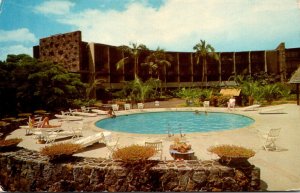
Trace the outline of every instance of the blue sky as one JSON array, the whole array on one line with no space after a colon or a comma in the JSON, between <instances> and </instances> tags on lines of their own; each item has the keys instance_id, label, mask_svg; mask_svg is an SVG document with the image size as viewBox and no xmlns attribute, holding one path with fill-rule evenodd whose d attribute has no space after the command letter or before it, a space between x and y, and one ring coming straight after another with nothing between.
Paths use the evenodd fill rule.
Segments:
<instances>
[{"instance_id":1,"label":"blue sky","mask_svg":"<svg viewBox=\"0 0 300 193\"><path fill-rule=\"evenodd\" d=\"M260 50L271 50L276 48L280 42L285 42L287 48L300 47L300 0L71 0L1 0L0 13L0 60L5 60L7 55L24 53L32 55L32 46L38 45L41 38L60 33L81 30L83 41L101 43L113 45L127 45L131 42L144 44L151 49L162 48L168 51L193 51L192 47L202 39L213 46L217 52Z\"/></svg>"}]
</instances>

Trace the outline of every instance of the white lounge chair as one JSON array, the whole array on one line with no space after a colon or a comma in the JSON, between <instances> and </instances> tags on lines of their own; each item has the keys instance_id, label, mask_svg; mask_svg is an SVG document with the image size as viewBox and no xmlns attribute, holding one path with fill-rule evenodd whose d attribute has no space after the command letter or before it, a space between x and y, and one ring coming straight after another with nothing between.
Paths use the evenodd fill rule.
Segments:
<instances>
[{"instance_id":1,"label":"white lounge chair","mask_svg":"<svg viewBox=\"0 0 300 193\"><path fill-rule=\"evenodd\" d=\"M93 109L90 111L97 113L99 115L107 115L108 111L101 110L97 109Z\"/></svg>"},{"instance_id":2,"label":"white lounge chair","mask_svg":"<svg viewBox=\"0 0 300 193\"><path fill-rule=\"evenodd\" d=\"M142 103L137 103L138 109L143 109L144 108L144 104Z\"/></svg>"},{"instance_id":3,"label":"white lounge chair","mask_svg":"<svg viewBox=\"0 0 300 193\"><path fill-rule=\"evenodd\" d=\"M264 140L263 146L266 151L273 150L277 150L277 145L276 147L275 141L279 138L279 134L281 130L281 128L272 128L274 129L270 129L268 133L262 135L262 137Z\"/></svg>"},{"instance_id":4,"label":"white lounge chair","mask_svg":"<svg viewBox=\"0 0 300 193\"><path fill-rule=\"evenodd\" d=\"M154 156L150 157L152 158L158 156L160 161L161 159L162 161L162 157L163 149L162 141L147 142L146 140L145 145L145 146L152 147L154 148L156 152Z\"/></svg>"},{"instance_id":5,"label":"white lounge chair","mask_svg":"<svg viewBox=\"0 0 300 193\"><path fill-rule=\"evenodd\" d=\"M81 116L77 116L73 115L69 112L67 112L61 111L62 114L61 115L57 114L55 114L55 118L56 117L60 119L63 119L69 121L78 121L83 119L83 117Z\"/></svg>"},{"instance_id":6,"label":"white lounge chair","mask_svg":"<svg viewBox=\"0 0 300 193\"><path fill-rule=\"evenodd\" d=\"M97 113L95 113L81 112L76 111L72 113L77 116L78 114L78 116L87 117L96 117L97 115Z\"/></svg>"},{"instance_id":7,"label":"white lounge chair","mask_svg":"<svg viewBox=\"0 0 300 193\"><path fill-rule=\"evenodd\" d=\"M249 106L242 108L241 109L241 110L246 111L254 111L258 109L261 105L260 104L257 104Z\"/></svg>"},{"instance_id":8,"label":"white lounge chair","mask_svg":"<svg viewBox=\"0 0 300 193\"><path fill-rule=\"evenodd\" d=\"M53 143L56 139L61 138L72 137L72 139L79 138L81 135L82 137L83 122L81 121L76 121L76 123L74 122L68 122L67 125L64 121L60 128L40 128L38 131L34 132L35 136L39 139L43 139L46 143Z\"/></svg>"},{"instance_id":9,"label":"white lounge chair","mask_svg":"<svg viewBox=\"0 0 300 193\"><path fill-rule=\"evenodd\" d=\"M274 106L276 107L270 107L262 109L258 112L261 114L284 114L285 112L283 107L278 107Z\"/></svg>"},{"instance_id":10,"label":"white lounge chair","mask_svg":"<svg viewBox=\"0 0 300 193\"><path fill-rule=\"evenodd\" d=\"M106 132L101 132L96 134L85 137L82 138L75 141L74 142L75 144L79 144L83 147L87 147L96 143L102 142L103 141L103 137L106 136L110 136L111 134L111 132L108 132L104 131Z\"/></svg>"},{"instance_id":11,"label":"white lounge chair","mask_svg":"<svg viewBox=\"0 0 300 193\"><path fill-rule=\"evenodd\" d=\"M125 103L124 106L124 110L130 110L131 108L131 104L127 103Z\"/></svg>"}]
</instances>

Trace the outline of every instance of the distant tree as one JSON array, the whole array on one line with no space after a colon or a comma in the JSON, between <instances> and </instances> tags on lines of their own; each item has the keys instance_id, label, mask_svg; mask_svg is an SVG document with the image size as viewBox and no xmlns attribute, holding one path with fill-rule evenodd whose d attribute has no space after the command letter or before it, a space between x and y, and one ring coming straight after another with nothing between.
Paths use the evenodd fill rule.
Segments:
<instances>
[{"instance_id":1,"label":"distant tree","mask_svg":"<svg viewBox=\"0 0 300 193\"><path fill-rule=\"evenodd\" d=\"M196 62L198 65L201 60L202 62L202 69L203 67L202 74L202 82L205 82L207 86L207 62L208 58L212 58L218 60L219 58L217 54L215 53L215 49L209 44L205 44L207 43L203 40L200 40L200 42L196 44L193 48L195 51Z\"/></svg>"},{"instance_id":2,"label":"distant tree","mask_svg":"<svg viewBox=\"0 0 300 193\"><path fill-rule=\"evenodd\" d=\"M173 59L173 57L169 54L166 53L165 50L158 47L156 50L146 57L144 65L149 67L149 72L152 78L153 78L153 75L156 75L159 81L162 75L164 76L165 89L166 87L166 69L171 66L171 62Z\"/></svg>"},{"instance_id":3,"label":"distant tree","mask_svg":"<svg viewBox=\"0 0 300 193\"><path fill-rule=\"evenodd\" d=\"M129 44L133 47L131 47L124 45L119 47L119 50L123 51L125 54L129 54L129 56L133 58L134 62L134 70L133 68L134 74L138 75L138 71L139 57L142 52L146 52L150 50L143 44L131 43ZM117 70L118 69L122 67L128 62L129 58L130 57L124 57L116 63Z\"/></svg>"}]
</instances>

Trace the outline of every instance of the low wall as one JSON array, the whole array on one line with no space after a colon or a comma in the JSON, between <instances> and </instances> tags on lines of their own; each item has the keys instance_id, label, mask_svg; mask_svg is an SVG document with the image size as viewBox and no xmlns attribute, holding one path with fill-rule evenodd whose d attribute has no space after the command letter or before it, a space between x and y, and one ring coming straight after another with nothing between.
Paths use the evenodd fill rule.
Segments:
<instances>
[{"instance_id":1,"label":"low wall","mask_svg":"<svg viewBox=\"0 0 300 193\"><path fill-rule=\"evenodd\" d=\"M250 164L239 168L226 166L221 165L218 161L212 160L166 161L162 161L155 164L151 162L145 167L136 167L135 169L123 167L121 162L103 159L75 157L70 161L63 163L51 163L46 156L42 156L38 152L20 148L15 151L9 152L0 152L0 183L5 191L20 191L24 192L33 191L117 191L121 192L124 191L258 191L260 184L260 169Z\"/></svg>"}]
</instances>

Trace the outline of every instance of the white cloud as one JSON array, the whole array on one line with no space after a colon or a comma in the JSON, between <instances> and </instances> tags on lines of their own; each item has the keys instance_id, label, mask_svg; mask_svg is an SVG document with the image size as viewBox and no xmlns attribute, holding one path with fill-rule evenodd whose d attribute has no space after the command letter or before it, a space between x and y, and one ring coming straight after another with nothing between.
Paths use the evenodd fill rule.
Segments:
<instances>
[{"instance_id":1,"label":"white cloud","mask_svg":"<svg viewBox=\"0 0 300 193\"><path fill-rule=\"evenodd\" d=\"M53 0L49 1L46 1L44 2L40 5L35 7L34 10L37 12L45 14L49 14L60 15L67 14L70 10L75 4L71 2L67 1L57 0Z\"/></svg>"},{"instance_id":2,"label":"white cloud","mask_svg":"<svg viewBox=\"0 0 300 193\"><path fill-rule=\"evenodd\" d=\"M0 30L0 42L11 42L9 41L18 42L36 42L37 40L37 39L34 34L29 31L29 29L25 28L21 28L19 29L7 31L3 30Z\"/></svg>"},{"instance_id":3,"label":"white cloud","mask_svg":"<svg viewBox=\"0 0 300 193\"><path fill-rule=\"evenodd\" d=\"M0 59L1 61L5 61L7 57L8 54L27 54L31 56L33 55L33 51L32 49L34 48L30 47L27 47L23 45L12 45L5 47L1 47L0 50Z\"/></svg>"},{"instance_id":4,"label":"white cloud","mask_svg":"<svg viewBox=\"0 0 300 193\"><path fill-rule=\"evenodd\" d=\"M287 33L291 35L298 34L300 30L297 23L300 17L297 2L293 0L277 1L279 0L255 0L251 1L229 0L168 0L158 9L154 9L136 1L128 5L124 11L120 12L113 10L102 11L94 9L90 9L84 10L78 13L71 13L58 20L59 22L70 25L82 31L84 41L103 43L114 45L128 44L132 42L142 43L153 49L159 46L167 50L182 51L192 51L192 47L202 39L213 45L217 50L230 51L241 49L247 50L256 49L273 49L276 47L268 48L260 48L264 43L275 42L273 46L283 41L287 41L286 36ZM296 39L300 37L288 37Z\"/></svg>"}]
</instances>

